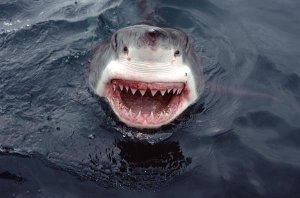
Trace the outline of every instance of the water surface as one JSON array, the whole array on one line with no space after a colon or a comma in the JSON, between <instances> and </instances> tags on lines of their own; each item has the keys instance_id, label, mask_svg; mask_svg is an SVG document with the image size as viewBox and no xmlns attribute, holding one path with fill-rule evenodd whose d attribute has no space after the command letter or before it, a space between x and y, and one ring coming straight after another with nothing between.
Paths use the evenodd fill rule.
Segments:
<instances>
[{"instance_id":1,"label":"water surface","mask_svg":"<svg viewBox=\"0 0 300 198\"><path fill-rule=\"evenodd\" d=\"M196 197L298 197L300 192L300 49L299 2L295 0L283 1L278 0L228 1L215 0L155 1L147 2L140 0L80 0L76 1L40 0L3 0L0 6L0 197L141 197ZM173 132L171 137L154 144L132 140L125 134L139 132L118 122L106 104L91 92L87 84L88 60L93 47L109 38L117 29L139 23L147 23L164 27L171 27L183 30L190 36L205 72L206 89L197 103L170 125L157 132Z\"/></svg>"}]
</instances>

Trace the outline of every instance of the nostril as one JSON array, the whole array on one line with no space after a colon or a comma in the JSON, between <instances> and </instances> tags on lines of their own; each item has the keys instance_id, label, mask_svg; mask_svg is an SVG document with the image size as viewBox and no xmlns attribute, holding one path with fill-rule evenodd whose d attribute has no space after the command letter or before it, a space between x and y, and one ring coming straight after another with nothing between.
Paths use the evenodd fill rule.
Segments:
<instances>
[{"instance_id":1,"label":"nostril","mask_svg":"<svg viewBox=\"0 0 300 198\"><path fill-rule=\"evenodd\" d=\"M160 33L156 30L152 29L151 29L147 32L147 36L152 39L157 39L158 38Z\"/></svg>"},{"instance_id":2,"label":"nostril","mask_svg":"<svg viewBox=\"0 0 300 198\"><path fill-rule=\"evenodd\" d=\"M153 28L149 29L145 32L144 37L145 40L148 45L153 46L157 45L158 41L161 40L165 39L166 36L167 38L167 36L164 31L163 31L159 29L156 29Z\"/></svg>"}]
</instances>

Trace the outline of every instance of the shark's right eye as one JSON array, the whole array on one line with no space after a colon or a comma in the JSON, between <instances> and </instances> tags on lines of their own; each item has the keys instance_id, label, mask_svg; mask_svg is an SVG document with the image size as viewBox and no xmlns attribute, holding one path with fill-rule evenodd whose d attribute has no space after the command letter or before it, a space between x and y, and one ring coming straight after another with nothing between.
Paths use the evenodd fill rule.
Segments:
<instances>
[{"instance_id":1,"label":"shark's right eye","mask_svg":"<svg viewBox=\"0 0 300 198\"><path fill-rule=\"evenodd\" d=\"M124 53L128 53L128 47L126 46L124 46L123 51Z\"/></svg>"}]
</instances>

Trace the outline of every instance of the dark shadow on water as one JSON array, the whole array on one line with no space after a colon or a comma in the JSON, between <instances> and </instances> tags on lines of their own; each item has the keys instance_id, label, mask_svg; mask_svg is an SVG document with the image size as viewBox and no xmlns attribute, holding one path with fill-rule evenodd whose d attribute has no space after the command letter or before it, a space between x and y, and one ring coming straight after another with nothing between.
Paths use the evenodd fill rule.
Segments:
<instances>
[{"instance_id":1,"label":"dark shadow on water","mask_svg":"<svg viewBox=\"0 0 300 198\"><path fill-rule=\"evenodd\" d=\"M110 187L117 188L127 188L135 190L156 189L166 184L176 176L184 172L186 167L192 163L192 159L184 156L178 142L161 142L154 144L150 144L146 142L128 140L115 142L115 149L107 155L113 165L103 163L98 155L96 154L90 156L90 169L93 170L92 174L89 174L88 178L102 184L101 178L103 178L103 174L107 176L106 185L109 183Z\"/></svg>"},{"instance_id":2,"label":"dark shadow on water","mask_svg":"<svg viewBox=\"0 0 300 198\"><path fill-rule=\"evenodd\" d=\"M117 140L114 144L115 148L107 148L101 153L93 153L89 154L89 161L83 165L79 163L69 162L63 162L58 160L54 163L49 161L45 157L38 154L31 154L26 157L8 153L13 153L13 149L6 150L6 154L1 154L0 157L1 164L0 169L0 182L6 185L3 180L17 181L19 185L15 184L14 187L22 189L22 185L42 188L49 187L49 183L57 188L61 188L54 183L58 177L52 174L60 174L64 178L61 182L67 182L69 179L69 185L80 185L80 180L87 182L93 181L101 187L117 189L148 190L153 190L158 189L167 184L175 177L183 173L187 166L191 164L193 158L185 157L178 142L170 142L166 141L155 144L150 144L146 142L127 140ZM14 192L18 191L8 187L7 191ZM104 152L108 159L104 161ZM34 184L35 180L39 181L38 185ZM1 151L5 151L3 147ZM22 184L24 181L26 184Z\"/></svg>"}]
</instances>

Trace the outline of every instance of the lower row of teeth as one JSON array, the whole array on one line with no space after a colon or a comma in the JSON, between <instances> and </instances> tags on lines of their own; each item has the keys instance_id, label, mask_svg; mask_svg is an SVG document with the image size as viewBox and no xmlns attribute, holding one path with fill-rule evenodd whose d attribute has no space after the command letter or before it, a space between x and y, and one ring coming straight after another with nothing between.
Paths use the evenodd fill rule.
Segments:
<instances>
[{"instance_id":1,"label":"lower row of teeth","mask_svg":"<svg viewBox=\"0 0 300 198\"><path fill-rule=\"evenodd\" d=\"M139 117L144 116L142 117L146 117L150 116L151 120L152 119L154 118L154 114L157 114L155 115L159 117L158 118L166 117L170 116L170 112L168 111L162 111L159 113L155 113L152 111L151 110L150 115L149 113L145 113L145 114L141 112L141 110L137 113L132 112L132 111L129 107L129 109L125 107L125 106L120 103L119 103L118 107L125 113L126 113L130 116Z\"/></svg>"},{"instance_id":2,"label":"lower row of teeth","mask_svg":"<svg viewBox=\"0 0 300 198\"><path fill-rule=\"evenodd\" d=\"M150 90L153 97L157 92L160 92L163 97L166 93L170 93L179 95L182 91L182 89L180 88L177 89L175 88L171 89L159 90ZM117 86L119 87L122 92L124 88L128 93L129 89L134 96L136 94L134 93L140 92L141 95L144 96L146 92L146 90L144 90L134 89L126 86L120 85ZM116 91L117 87L116 85L113 85L113 90Z\"/></svg>"}]
</instances>

